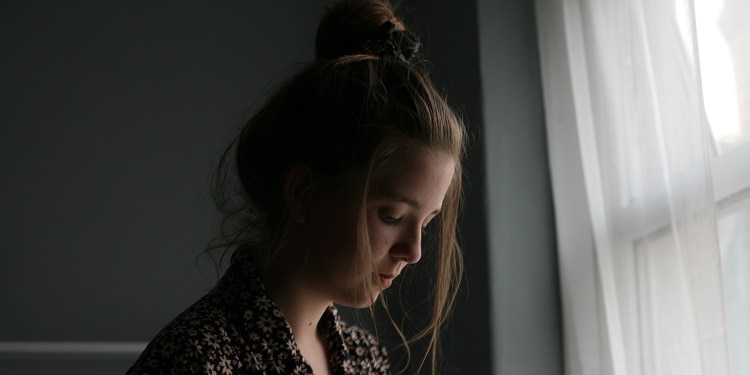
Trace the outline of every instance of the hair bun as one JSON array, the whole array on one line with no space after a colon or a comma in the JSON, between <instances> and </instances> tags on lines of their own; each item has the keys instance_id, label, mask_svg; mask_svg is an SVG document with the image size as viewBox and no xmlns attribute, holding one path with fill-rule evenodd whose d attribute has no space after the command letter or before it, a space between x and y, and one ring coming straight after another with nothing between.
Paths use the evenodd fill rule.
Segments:
<instances>
[{"instance_id":1,"label":"hair bun","mask_svg":"<svg viewBox=\"0 0 750 375\"><path fill-rule=\"evenodd\" d=\"M421 47L421 42L415 34L407 30L401 20L396 17L392 8L389 3L379 0L342 0L328 10L322 19L318 28L316 38L316 59L331 59L356 54L366 54L384 57L394 57L406 62L411 62L415 60Z\"/></svg>"},{"instance_id":2,"label":"hair bun","mask_svg":"<svg viewBox=\"0 0 750 375\"><path fill-rule=\"evenodd\" d=\"M409 31L399 29L397 25L388 20L375 30L371 38L362 43L364 52L379 56L388 56L400 58L402 61L409 62L416 56L421 47L421 42L415 34Z\"/></svg>"}]
</instances>

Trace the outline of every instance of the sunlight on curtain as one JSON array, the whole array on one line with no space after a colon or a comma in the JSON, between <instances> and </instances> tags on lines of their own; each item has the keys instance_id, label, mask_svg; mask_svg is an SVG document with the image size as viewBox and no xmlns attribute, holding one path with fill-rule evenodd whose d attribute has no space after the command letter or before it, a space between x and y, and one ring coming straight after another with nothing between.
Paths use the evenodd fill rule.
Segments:
<instances>
[{"instance_id":1,"label":"sunlight on curtain","mask_svg":"<svg viewBox=\"0 0 750 375\"><path fill-rule=\"evenodd\" d=\"M722 152L750 139L750 28L746 19L750 13L750 3L745 0L695 0L695 16L705 109L718 152Z\"/></svg>"},{"instance_id":2,"label":"sunlight on curtain","mask_svg":"<svg viewBox=\"0 0 750 375\"><path fill-rule=\"evenodd\" d=\"M750 290L750 141L750 6L742 0L537 0L536 5L557 225L565 332L567 374L750 375ZM588 222L588 227L568 224L572 222Z\"/></svg>"}]
</instances>

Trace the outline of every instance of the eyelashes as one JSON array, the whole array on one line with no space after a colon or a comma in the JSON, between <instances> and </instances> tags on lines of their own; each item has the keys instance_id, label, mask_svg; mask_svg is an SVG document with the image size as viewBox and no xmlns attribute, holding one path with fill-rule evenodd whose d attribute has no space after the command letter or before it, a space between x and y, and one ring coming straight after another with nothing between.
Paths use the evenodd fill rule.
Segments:
<instances>
[{"instance_id":1,"label":"eyelashes","mask_svg":"<svg viewBox=\"0 0 750 375\"><path fill-rule=\"evenodd\" d=\"M380 220L384 223L388 225L398 225L403 221L403 217L395 217L383 212L382 211L379 215ZM421 235L424 236L428 234L428 229L432 220L426 225L421 228Z\"/></svg>"},{"instance_id":2,"label":"eyelashes","mask_svg":"<svg viewBox=\"0 0 750 375\"><path fill-rule=\"evenodd\" d=\"M381 221L385 223L390 225L394 225L399 224L402 220L402 218L400 218L394 217L388 214L380 212L379 216Z\"/></svg>"}]
</instances>

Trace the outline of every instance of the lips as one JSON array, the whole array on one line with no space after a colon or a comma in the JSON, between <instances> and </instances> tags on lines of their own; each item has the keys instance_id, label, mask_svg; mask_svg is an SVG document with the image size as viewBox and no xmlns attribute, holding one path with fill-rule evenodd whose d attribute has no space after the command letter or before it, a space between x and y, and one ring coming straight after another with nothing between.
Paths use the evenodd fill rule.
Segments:
<instances>
[{"instance_id":1,"label":"lips","mask_svg":"<svg viewBox=\"0 0 750 375\"><path fill-rule=\"evenodd\" d=\"M396 275L393 275L379 274L380 280L383 288L385 289L389 288L392 284L394 279L395 279Z\"/></svg>"}]
</instances>

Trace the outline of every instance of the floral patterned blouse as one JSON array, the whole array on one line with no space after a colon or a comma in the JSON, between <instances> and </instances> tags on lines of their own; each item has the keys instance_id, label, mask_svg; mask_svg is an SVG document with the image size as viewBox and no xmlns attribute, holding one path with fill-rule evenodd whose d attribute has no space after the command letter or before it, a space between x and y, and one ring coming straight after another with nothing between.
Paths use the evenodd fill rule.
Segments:
<instances>
[{"instance_id":1,"label":"floral patterned blouse","mask_svg":"<svg viewBox=\"0 0 750 375\"><path fill-rule=\"evenodd\" d=\"M172 321L153 339L127 374L313 374L312 369L302 356L293 336L291 329L276 305L268 296L252 265L242 257L235 256L231 265L216 287ZM386 351L371 334L358 327L348 325L341 320L335 307L331 304L320 320L318 327L327 346L332 374L389 374L389 367Z\"/></svg>"}]
</instances>

